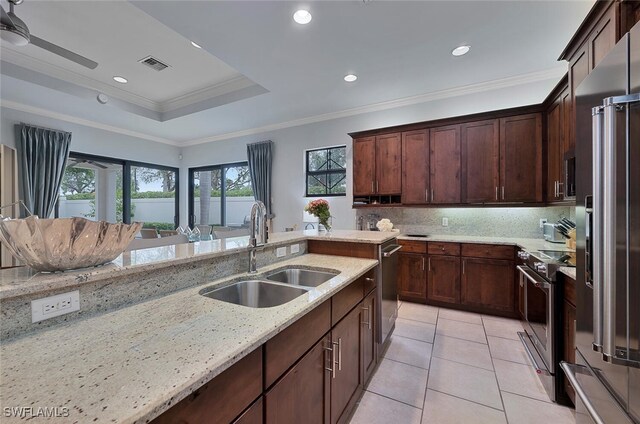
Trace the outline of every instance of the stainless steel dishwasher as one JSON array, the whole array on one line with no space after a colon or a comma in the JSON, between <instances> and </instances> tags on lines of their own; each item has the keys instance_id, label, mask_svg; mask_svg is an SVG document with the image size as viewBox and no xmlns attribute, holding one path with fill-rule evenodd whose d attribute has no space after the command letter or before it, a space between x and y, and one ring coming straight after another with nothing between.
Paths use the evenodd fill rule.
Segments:
<instances>
[{"instance_id":1,"label":"stainless steel dishwasher","mask_svg":"<svg viewBox=\"0 0 640 424\"><path fill-rule=\"evenodd\" d=\"M380 262L378 278L379 284L377 295L378 309L380 312L380 318L378 332L378 342L385 346L394 329L398 311L397 281L398 259L397 252L403 247L397 244L397 240L393 239L384 243L379 246L379 254Z\"/></svg>"}]
</instances>

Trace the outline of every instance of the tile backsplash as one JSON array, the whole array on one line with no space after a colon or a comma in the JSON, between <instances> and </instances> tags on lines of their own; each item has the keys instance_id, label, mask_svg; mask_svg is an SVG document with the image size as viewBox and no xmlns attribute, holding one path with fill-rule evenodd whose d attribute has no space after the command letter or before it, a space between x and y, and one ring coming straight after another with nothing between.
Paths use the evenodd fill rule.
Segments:
<instances>
[{"instance_id":1,"label":"tile backsplash","mask_svg":"<svg viewBox=\"0 0 640 424\"><path fill-rule=\"evenodd\" d=\"M393 208L369 208L357 210L357 217L363 216L366 220L368 214L375 214L381 218L388 218L402 233L471 235L480 236L542 238L542 230L539 225L540 219L545 219L549 222L555 222L562 217L570 218L575 216L574 208L562 206L549 207L453 208L411 208L407 207ZM449 226L442 226L443 218L447 218Z\"/></svg>"}]
</instances>

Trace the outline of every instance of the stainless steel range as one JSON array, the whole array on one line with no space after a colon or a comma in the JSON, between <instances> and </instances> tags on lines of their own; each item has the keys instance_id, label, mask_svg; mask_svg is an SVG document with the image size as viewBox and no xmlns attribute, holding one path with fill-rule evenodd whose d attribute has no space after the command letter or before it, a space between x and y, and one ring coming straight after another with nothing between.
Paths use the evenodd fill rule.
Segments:
<instances>
[{"instance_id":1,"label":"stainless steel range","mask_svg":"<svg viewBox=\"0 0 640 424\"><path fill-rule=\"evenodd\" d=\"M555 402L566 403L567 401L563 394L562 379L558 373L560 354L561 332L557 331L561 314L561 291L558 283L557 274L560 267L570 266L567 261L570 257L565 251L545 250L531 252L519 251L518 256L521 260L521 264L517 267L519 275L519 285L524 288L524 302L525 332L518 333L527 353L551 400Z\"/></svg>"}]
</instances>

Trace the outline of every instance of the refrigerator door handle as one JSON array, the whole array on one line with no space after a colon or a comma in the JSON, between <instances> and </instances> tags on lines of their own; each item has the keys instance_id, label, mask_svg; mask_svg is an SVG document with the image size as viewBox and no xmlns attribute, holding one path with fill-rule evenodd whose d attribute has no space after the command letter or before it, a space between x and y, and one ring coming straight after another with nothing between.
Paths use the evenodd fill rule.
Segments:
<instances>
[{"instance_id":1,"label":"refrigerator door handle","mask_svg":"<svg viewBox=\"0 0 640 424\"><path fill-rule=\"evenodd\" d=\"M592 266L591 279L593 290L593 349L600 352L602 348L603 316L602 269L603 258L602 239L602 215L603 211L602 202L603 189L602 184L603 160L603 130L604 108L600 106L592 109L592 127L593 171L592 204L591 213L586 214L591 224L591 230L586 226L590 243L589 259Z\"/></svg>"}]
</instances>

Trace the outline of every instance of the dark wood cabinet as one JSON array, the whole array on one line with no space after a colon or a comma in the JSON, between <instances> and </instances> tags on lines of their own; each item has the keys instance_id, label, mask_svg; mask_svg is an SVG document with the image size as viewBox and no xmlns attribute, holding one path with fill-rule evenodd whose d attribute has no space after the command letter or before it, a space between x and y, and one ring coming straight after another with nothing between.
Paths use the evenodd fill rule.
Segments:
<instances>
[{"instance_id":1,"label":"dark wood cabinet","mask_svg":"<svg viewBox=\"0 0 640 424\"><path fill-rule=\"evenodd\" d=\"M426 129L416 131L402 133L402 204L425 204L429 202L430 177L429 158L429 133Z\"/></svg>"},{"instance_id":2,"label":"dark wood cabinet","mask_svg":"<svg viewBox=\"0 0 640 424\"><path fill-rule=\"evenodd\" d=\"M575 109L575 95L578 85L586 78L589 73L589 57L588 46L585 45L576 55L575 59L570 62L569 67L569 83L571 95L570 108L569 137L565 142L565 151L569 152L575 150L575 126L576 120Z\"/></svg>"},{"instance_id":3,"label":"dark wood cabinet","mask_svg":"<svg viewBox=\"0 0 640 424\"><path fill-rule=\"evenodd\" d=\"M495 311L503 313L515 313L515 306L514 261L491 259L462 257L461 293L461 304L484 310Z\"/></svg>"},{"instance_id":4,"label":"dark wood cabinet","mask_svg":"<svg viewBox=\"0 0 640 424\"><path fill-rule=\"evenodd\" d=\"M562 194L564 148L563 129L563 109L562 94L554 99L547 113L547 185L546 189L547 193L547 202L553 202L562 201L564 196Z\"/></svg>"},{"instance_id":5,"label":"dark wood cabinet","mask_svg":"<svg viewBox=\"0 0 640 424\"><path fill-rule=\"evenodd\" d=\"M446 127L432 128L430 132L430 203L437 204L451 204L460 203L461 199L461 148L460 125L455 125Z\"/></svg>"},{"instance_id":6,"label":"dark wood cabinet","mask_svg":"<svg viewBox=\"0 0 640 424\"><path fill-rule=\"evenodd\" d=\"M399 253L398 264L398 294L401 299L410 300L421 302L426 301L427 287L426 262L426 254L406 253Z\"/></svg>"},{"instance_id":7,"label":"dark wood cabinet","mask_svg":"<svg viewBox=\"0 0 640 424\"><path fill-rule=\"evenodd\" d=\"M349 417L350 410L357 400L363 385L361 367L362 313L361 308L355 308L332 329L331 337L335 360L332 365L335 373L331 379L331 424L345 423Z\"/></svg>"},{"instance_id":8,"label":"dark wood cabinet","mask_svg":"<svg viewBox=\"0 0 640 424\"><path fill-rule=\"evenodd\" d=\"M471 203L482 203L498 201L499 173L499 121L494 119L485 121L473 122L462 125L461 132L462 202Z\"/></svg>"},{"instance_id":9,"label":"dark wood cabinet","mask_svg":"<svg viewBox=\"0 0 640 424\"><path fill-rule=\"evenodd\" d=\"M307 423L328 424L330 416L330 386L331 372L326 369L331 360L331 352L327 349L331 344L331 337L324 337L312 347L313 348L268 391L265 397L266 424L295 423L303 422Z\"/></svg>"},{"instance_id":10,"label":"dark wood cabinet","mask_svg":"<svg viewBox=\"0 0 640 424\"><path fill-rule=\"evenodd\" d=\"M233 424L264 424L264 404L263 397L261 397L252 404L240 417L233 422Z\"/></svg>"},{"instance_id":11,"label":"dark wood cabinet","mask_svg":"<svg viewBox=\"0 0 640 424\"><path fill-rule=\"evenodd\" d=\"M589 69L593 70L606 55L615 45L618 39L617 32L618 31L616 18L617 8L612 5L599 20L593 29L588 41L589 59Z\"/></svg>"},{"instance_id":12,"label":"dark wood cabinet","mask_svg":"<svg viewBox=\"0 0 640 424\"><path fill-rule=\"evenodd\" d=\"M377 364L376 318L377 314L376 301L376 292L372 290L363 301L361 306L363 319L362 324L362 368L363 384L366 384L373 374Z\"/></svg>"},{"instance_id":13,"label":"dark wood cabinet","mask_svg":"<svg viewBox=\"0 0 640 424\"><path fill-rule=\"evenodd\" d=\"M518 278L518 314L520 319L524 320L526 319L525 308L525 291L526 289L524 280L523 280L518 277L515 278Z\"/></svg>"},{"instance_id":14,"label":"dark wood cabinet","mask_svg":"<svg viewBox=\"0 0 640 424\"><path fill-rule=\"evenodd\" d=\"M354 195L372 195L375 191L375 178L376 142L375 137L363 137L365 138L355 139L353 145L353 189Z\"/></svg>"},{"instance_id":15,"label":"dark wood cabinet","mask_svg":"<svg viewBox=\"0 0 640 424\"><path fill-rule=\"evenodd\" d=\"M375 193L378 195L383 195L400 194L402 189L402 145L400 132L376 137L376 189Z\"/></svg>"},{"instance_id":16,"label":"dark wood cabinet","mask_svg":"<svg viewBox=\"0 0 640 424\"><path fill-rule=\"evenodd\" d=\"M456 304L460 303L460 286L461 280L460 257L456 256L433 255L428 257L428 281L427 285L428 289L428 299L433 301Z\"/></svg>"},{"instance_id":17,"label":"dark wood cabinet","mask_svg":"<svg viewBox=\"0 0 640 424\"><path fill-rule=\"evenodd\" d=\"M564 336L564 345L563 360L570 363L575 363L575 350L576 346L575 342L576 320L576 306L572 304L568 301L564 300L563 308ZM575 391L565 378L565 382L564 386L568 396L575 403Z\"/></svg>"},{"instance_id":18,"label":"dark wood cabinet","mask_svg":"<svg viewBox=\"0 0 640 424\"><path fill-rule=\"evenodd\" d=\"M543 202L542 175L542 115L537 113L500 119L500 162L501 200L508 202Z\"/></svg>"}]
</instances>

